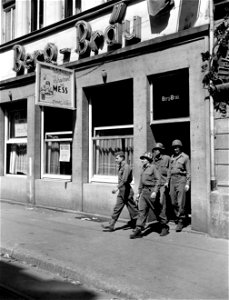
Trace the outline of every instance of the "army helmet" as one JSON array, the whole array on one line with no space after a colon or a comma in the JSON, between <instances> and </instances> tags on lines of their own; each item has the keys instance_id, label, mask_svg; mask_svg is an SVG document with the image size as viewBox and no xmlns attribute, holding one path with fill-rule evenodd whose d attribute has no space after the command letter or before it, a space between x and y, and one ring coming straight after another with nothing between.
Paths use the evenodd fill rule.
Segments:
<instances>
[{"instance_id":1,"label":"army helmet","mask_svg":"<svg viewBox=\"0 0 229 300\"><path fill-rule=\"evenodd\" d=\"M140 156L140 159L146 159L150 162L152 162L153 158L153 156L151 152L145 152L144 154Z\"/></svg>"},{"instance_id":2,"label":"army helmet","mask_svg":"<svg viewBox=\"0 0 229 300\"><path fill-rule=\"evenodd\" d=\"M157 149L161 150L165 150L165 148L163 144L159 142L160 143L156 143L155 148L154 146L152 150L157 150Z\"/></svg>"},{"instance_id":3,"label":"army helmet","mask_svg":"<svg viewBox=\"0 0 229 300\"><path fill-rule=\"evenodd\" d=\"M183 146L183 145L181 141L179 140L174 140L172 143L172 147L178 147L176 146L181 147Z\"/></svg>"}]
</instances>

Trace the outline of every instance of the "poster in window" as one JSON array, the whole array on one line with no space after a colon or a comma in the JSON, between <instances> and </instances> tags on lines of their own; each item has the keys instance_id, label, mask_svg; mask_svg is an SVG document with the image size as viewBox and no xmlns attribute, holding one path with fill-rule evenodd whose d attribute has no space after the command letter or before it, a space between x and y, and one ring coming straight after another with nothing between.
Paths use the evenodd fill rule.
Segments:
<instances>
[{"instance_id":1,"label":"poster in window","mask_svg":"<svg viewBox=\"0 0 229 300\"><path fill-rule=\"evenodd\" d=\"M188 69L184 69L162 74L155 76L152 81L153 85L153 119L156 120L175 118L188 117L189 115L189 84Z\"/></svg>"},{"instance_id":2,"label":"poster in window","mask_svg":"<svg viewBox=\"0 0 229 300\"><path fill-rule=\"evenodd\" d=\"M59 161L62 162L70 162L70 143L60 143L60 152Z\"/></svg>"},{"instance_id":3,"label":"poster in window","mask_svg":"<svg viewBox=\"0 0 229 300\"><path fill-rule=\"evenodd\" d=\"M36 69L36 104L45 106L49 106L62 108L75 109L75 101L74 78L74 71L66 68L58 67L52 64L38 62Z\"/></svg>"}]
</instances>

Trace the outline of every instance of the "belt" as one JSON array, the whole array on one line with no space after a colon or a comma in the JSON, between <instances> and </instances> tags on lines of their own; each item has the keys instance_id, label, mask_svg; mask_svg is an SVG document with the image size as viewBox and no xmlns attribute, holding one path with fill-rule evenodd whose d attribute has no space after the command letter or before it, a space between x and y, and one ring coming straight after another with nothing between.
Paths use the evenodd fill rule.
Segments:
<instances>
[{"instance_id":1,"label":"belt","mask_svg":"<svg viewBox=\"0 0 229 300\"><path fill-rule=\"evenodd\" d=\"M185 178L186 174L171 174L171 176L175 177L179 177L184 176Z\"/></svg>"}]
</instances>

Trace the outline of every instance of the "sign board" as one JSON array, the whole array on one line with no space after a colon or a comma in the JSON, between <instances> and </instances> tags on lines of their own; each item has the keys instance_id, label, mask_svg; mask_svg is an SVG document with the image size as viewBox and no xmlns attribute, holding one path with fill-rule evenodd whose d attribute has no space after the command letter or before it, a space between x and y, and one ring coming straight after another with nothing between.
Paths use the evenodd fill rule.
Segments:
<instances>
[{"instance_id":1,"label":"sign board","mask_svg":"<svg viewBox=\"0 0 229 300\"><path fill-rule=\"evenodd\" d=\"M36 71L36 99L35 103L38 105L56 107L70 109L76 109L75 102L74 74L74 71L66 68L58 67L52 64L37 62Z\"/></svg>"}]
</instances>

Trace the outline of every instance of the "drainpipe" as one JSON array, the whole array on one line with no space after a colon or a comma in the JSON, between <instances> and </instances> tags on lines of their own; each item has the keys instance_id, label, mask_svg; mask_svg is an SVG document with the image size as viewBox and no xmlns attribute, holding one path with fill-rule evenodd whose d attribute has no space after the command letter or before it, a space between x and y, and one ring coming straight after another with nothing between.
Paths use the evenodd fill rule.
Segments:
<instances>
[{"instance_id":1,"label":"drainpipe","mask_svg":"<svg viewBox=\"0 0 229 300\"><path fill-rule=\"evenodd\" d=\"M213 97L210 95L210 103L209 101L210 109L209 107L210 113L210 181L211 191L213 191L217 189L217 183L215 175L215 156L214 141L215 137L214 118L214 108ZM210 24L209 29L209 50L210 56L211 58L213 53L214 39L214 18L213 11L214 7L213 0L209 0L209 20ZM211 81L210 84L211 86Z\"/></svg>"}]
</instances>

